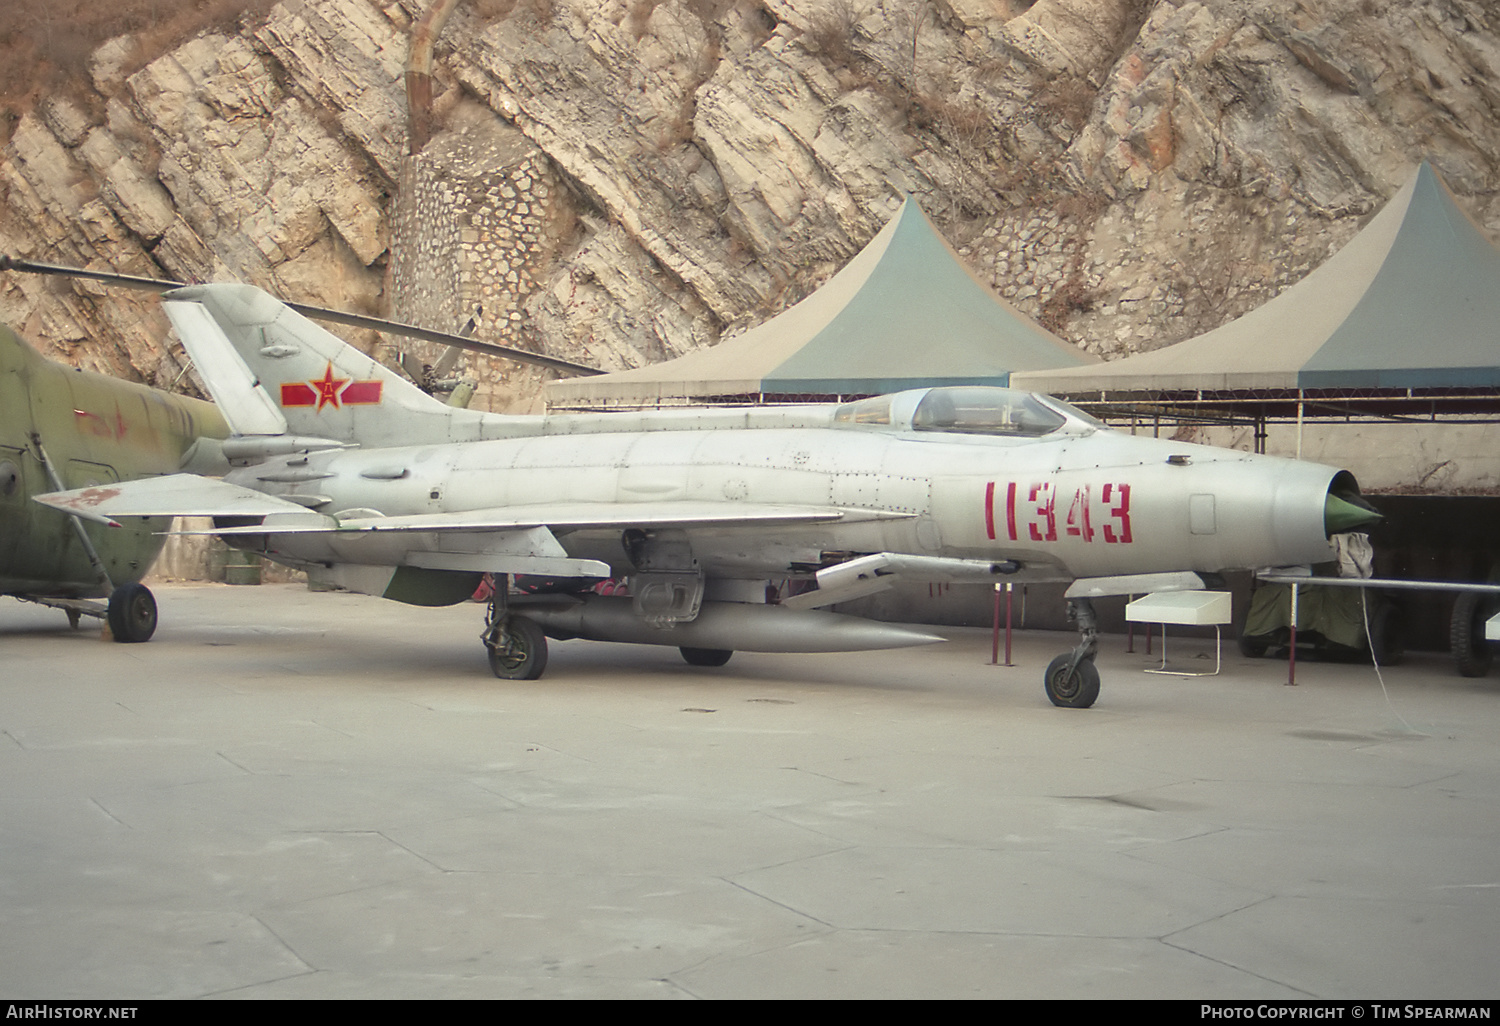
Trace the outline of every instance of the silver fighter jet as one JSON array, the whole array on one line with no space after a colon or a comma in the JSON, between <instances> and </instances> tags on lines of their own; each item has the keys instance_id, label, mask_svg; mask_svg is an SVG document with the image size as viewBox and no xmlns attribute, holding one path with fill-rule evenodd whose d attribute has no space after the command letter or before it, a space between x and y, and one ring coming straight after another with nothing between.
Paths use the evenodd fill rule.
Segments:
<instances>
[{"instance_id":1,"label":"silver fighter jet","mask_svg":"<svg viewBox=\"0 0 1500 1026\"><path fill-rule=\"evenodd\" d=\"M941 640L916 629L833 613L824 607L910 580L936 582L1073 581L1067 595L1083 641L1047 668L1045 691L1058 706L1088 707L1099 693L1092 597L1205 586L1201 575L1327 560L1330 535L1374 520L1350 474L1326 466L1122 434L1047 396L988 387L926 388L842 404L517 417L445 406L253 286L218 284L182 288L164 295L166 310L234 432L222 448L234 467L221 481L186 475L56 493L39 501L97 520L169 514L213 516L214 534L331 584L416 604L448 604L471 598L487 573L497 577L482 638L494 673L506 679L536 679L546 666L547 639L581 638L677 646L694 665L722 665L734 650L812 652L893 647Z\"/></svg>"}]
</instances>

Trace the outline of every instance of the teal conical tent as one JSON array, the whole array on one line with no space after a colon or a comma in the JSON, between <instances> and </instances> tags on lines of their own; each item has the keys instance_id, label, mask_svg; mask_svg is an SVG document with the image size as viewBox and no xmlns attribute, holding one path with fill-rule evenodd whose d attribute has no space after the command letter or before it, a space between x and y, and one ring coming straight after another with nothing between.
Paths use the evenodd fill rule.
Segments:
<instances>
[{"instance_id":1,"label":"teal conical tent","mask_svg":"<svg viewBox=\"0 0 1500 1026\"><path fill-rule=\"evenodd\" d=\"M1500 388L1500 253L1462 211L1430 165L1426 163L1353 240L1304 279L1264 305L1216 329L1176 344L1093 367L1016 375L1018 387L1062 394L1214 394L1276 390L1381 391Z\"/></svg>"},{"instance_id":2,"label":"teal conical tent","mask_svg":"<svg viewBox=\"0 0 1500 1026\"><path fill-rule=\"evenodd\" d=\"M670 361L629 371L548 383L549 404L644 404L735 396L843 396L876 394L909 388L954 384L1008 385L1013 371L1080 365L1097 359L1065 342L998 297L973 275L910 197L895 216L851 262L808 298L759 326L719 344Z\"/></svg>"}]
</instances>

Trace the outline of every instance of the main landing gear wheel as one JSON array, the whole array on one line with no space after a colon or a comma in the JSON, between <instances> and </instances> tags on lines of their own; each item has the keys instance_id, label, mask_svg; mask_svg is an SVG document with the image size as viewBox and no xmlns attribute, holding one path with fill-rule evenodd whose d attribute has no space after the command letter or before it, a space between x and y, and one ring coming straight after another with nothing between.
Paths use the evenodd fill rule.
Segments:
<instances>
[{"instance_id":1,"label":"main landing gear wheel","mask_svg":"<svg viewBox=\"0 0 1500 1026\"><path fill-rule=\"evenodd\" d=\"M151 592L145 586L138 584L129 584L114 590L108 601L107 619L113 640L124 643L138 643L147 641L151 638L157 625L157 605Z\"/></svg>"},{"instance_id":2,"label":"main landing gear wheel","mask_svg":"<svg viewBox=\"0 0 1500 1026\"><path fill-rule=\"evenodd\" d=\"M486 641L490 667L497 678L513 680L534 680L541 677L546 667L548 653L547 640L541 628L534 622L523 617L511 616L493 632L494 642Z\"/></svg>"},{"instance_id":3,"label":"main landing gear wheel","mask_svg":"<svg viewBox=\"0 0 1500 1026\"><path fill-rule=\"evenodd\" d=\"M1459 675L1473 678L1487 676L1493 661L1493 651L1485 637L1485 623L1496 611L1496 599L1474 592L1463 592L1455 602L1450 623L1450 650Z\"/></svg>"},{"instance_id":4,"label":"main landing gear wheel","mask_svg":"<svg viewBox=\"0 0 1500 1026\"><path fill-rule=\"evenodd\" d=\"M1080 659L1069 673L1069 667L1075 657L1069 653L1058 656L1049 665L1044 676L1044 686L1049 700L1055 705L1068 708L1087 708L1093 705L1098 696L1100 685L1099 673L1092 659Z\"/></svg>"},{"instance_id":5,"label":"main landing gear wheel","mask_svg":"<svg viewBox=\"0 0 1500 1026\"><path fill-rule=\"evenodd\" d=\"M725 665L733 655L733 650L709 649L704 648L680 647L679 650L684 660L692 666L705 667L719 667Z\"/></svg>"}]
</instances>

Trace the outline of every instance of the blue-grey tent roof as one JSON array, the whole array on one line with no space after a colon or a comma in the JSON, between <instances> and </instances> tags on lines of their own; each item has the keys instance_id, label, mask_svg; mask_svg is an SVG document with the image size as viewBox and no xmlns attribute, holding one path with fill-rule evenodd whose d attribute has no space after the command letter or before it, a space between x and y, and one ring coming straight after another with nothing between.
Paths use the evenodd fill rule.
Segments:
<instances>
[{"instance_id":1,"label":"blue-grey tent roof","mask_svg":"<svg viewBox=\"0 0 1500 1026\"><path fill-rule=\"evenodd\" d=\"M913 200L908 198L895 216L869 244L820 289L783 313L734 338L670 361L629 371L549 382L548 402L652 402L728 395L871 394L944 384L1008 384L1012 371L1077 365L1096 360L1041 327L980 283Z\"/></svg>"},{"instance_id":2,"label":"blue-grey tent roof","mask_svg":"<svg viewBox=\"0 0 1500 1026\"><path fill-rule=\"evenodd\" d=\"M1500 387L1500 253L1457 205L1435 171L1424 161L1413 177L1361 232L1330 259L1270 302L1219 328L1171 346L1089 368L1017 375L1016 385L1034 390L1078 394L1092 391L1165 393L1314 389L1366 390Z\"/></svg>"}]
</instances>

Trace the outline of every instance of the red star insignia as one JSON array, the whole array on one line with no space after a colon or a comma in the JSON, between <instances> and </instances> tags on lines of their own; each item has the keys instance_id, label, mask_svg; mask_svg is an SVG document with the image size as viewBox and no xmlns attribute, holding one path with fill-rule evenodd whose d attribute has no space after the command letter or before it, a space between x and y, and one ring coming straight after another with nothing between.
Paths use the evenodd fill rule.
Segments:
<instances>
[{"instance_id":1,"label":"red star insignia","mask_svg":"<svg viewBox=\"0 0 1500 1026\"><path fill-rule=\"evenodd\" d=\"M325 405L332 404L337 410L339 407L339 393L343 386L348 383L349 379L338 379L333 376L331 361L327 366L324 377L310 382L317 391L317 408L320 412Z\"/></svg>"}]
</instances>

